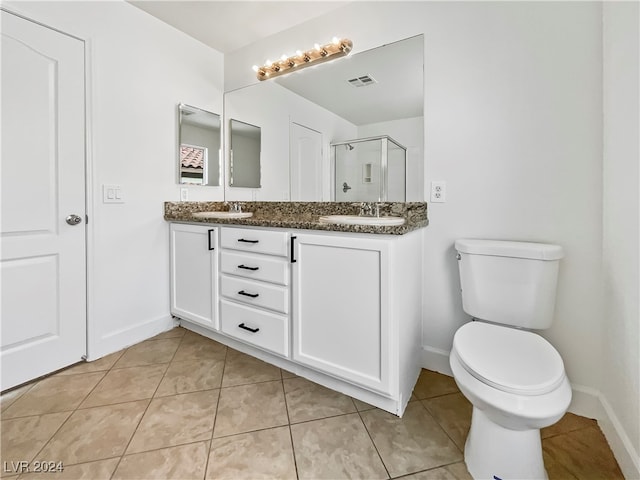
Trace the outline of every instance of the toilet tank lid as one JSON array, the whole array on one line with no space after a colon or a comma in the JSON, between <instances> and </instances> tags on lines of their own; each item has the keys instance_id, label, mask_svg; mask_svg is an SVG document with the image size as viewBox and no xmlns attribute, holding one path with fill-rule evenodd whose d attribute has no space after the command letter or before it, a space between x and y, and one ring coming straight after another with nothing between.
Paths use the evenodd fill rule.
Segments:
<instances>
[{"instance_id":1,"label":"toilet tank lid","mask_svg":"<svg viewBox=\"0 0 640 480\"><path fill-rule=\"evenodd\" d=\"M533 259L547 261L562 259L564 255L562 247L558 245L529 242L499 240L477 239L459 239L455 241L455 249L461 253L481 255L498 256Z\"/></svg>"}]
</instances>

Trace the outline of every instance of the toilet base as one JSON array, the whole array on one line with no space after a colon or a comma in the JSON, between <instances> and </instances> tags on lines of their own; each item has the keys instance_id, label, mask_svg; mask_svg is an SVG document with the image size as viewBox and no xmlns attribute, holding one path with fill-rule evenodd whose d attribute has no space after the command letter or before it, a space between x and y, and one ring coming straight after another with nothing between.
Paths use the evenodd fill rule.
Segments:
<instances>
[{"instance_id":1,"label":"toilet base","mask_svg":"<svg viewBox=\"0 0 640 480\"><path fill-rule=\"evenodd\" d=\"M511 479L536 479L547 480L547 476L543 460L540 433L538 429L519 431L507 429L495 423L481 410L473 406L471 427L465 444L465 461L468 471L474 479L506 480Z\"/></svg>"}]
</instances>

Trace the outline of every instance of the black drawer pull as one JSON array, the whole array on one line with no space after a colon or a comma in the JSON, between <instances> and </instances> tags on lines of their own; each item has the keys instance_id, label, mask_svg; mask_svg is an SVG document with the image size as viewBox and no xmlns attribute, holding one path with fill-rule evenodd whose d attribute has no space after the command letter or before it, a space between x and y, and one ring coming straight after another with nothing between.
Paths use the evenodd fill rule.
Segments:
<instances>
[{"instance_id":1,"label":"black drawer pull","mask_svg":"<svg viewBox=\"0 0 640 480\"><path fill-rule=\"evenodd\" d=\"M257 293L254 294L248 293L243 290L242 290L237 293L240 295L247 296L253 298L255 298L259 296L259 294Z\"/></svg>"},{"instance_id":2,"label":"black drawer pull","mask_svg":"<svg viewBox=\"0 0 640 480\"><path fill-rule=\"evenodd\" d=\"M259 270L259 267L251 267L244 265L238 265L237 269L238 268L248 270L255 271Z\"/></svg>"},{"instance_id":3,"label":"black drawer pull","mask_svg":"<svg viewBox=\"0 0 640 480\"><path fill-rule=\"evenodd\" d=\"M250 240L242 238L241 238L237 240L239 242L255 244L259 243L259 240Z\"/></svg>"},{"instance_id":4,"label":"black drawer pull","mask_svg":"<svg viewBox=\"0 0 640 480\"><path fill-rule=\"evenodd\" d=\"M257 328L252 328L247 326L243 323L242 323L237 326L240 328L249 331L253 333L256 333L261 329Z\"/></svg>"}]
</instances>

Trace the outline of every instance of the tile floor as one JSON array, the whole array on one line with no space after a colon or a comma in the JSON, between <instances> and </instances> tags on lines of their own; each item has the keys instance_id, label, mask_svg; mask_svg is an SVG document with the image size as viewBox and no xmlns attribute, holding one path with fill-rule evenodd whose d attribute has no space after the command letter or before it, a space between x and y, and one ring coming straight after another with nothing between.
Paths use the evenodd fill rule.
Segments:
<instances>
[{"instance_id":1,"label":"tile floor","mask_svg":"<svg viewBox=\"0 0 640 480\"><path fill-rule=\"evenodd\" d=\"M43 478L132 479L333 479L346 478L379 479L402 477L413 480L470 478L463 462L463 448L470 421L471 408L450 377L424 370L402 419L341 394L332 391L181 328L177 328L92 363L80 364L5 394L1 399L1 477L17 479ZM542 431L545 460L550 479L623 478L596 421L568 414L559 423ZM63 462L64 471L37 475L33 472L17 474L22 460L34 469L37 461Z\"/></svg>"}]
</instances>

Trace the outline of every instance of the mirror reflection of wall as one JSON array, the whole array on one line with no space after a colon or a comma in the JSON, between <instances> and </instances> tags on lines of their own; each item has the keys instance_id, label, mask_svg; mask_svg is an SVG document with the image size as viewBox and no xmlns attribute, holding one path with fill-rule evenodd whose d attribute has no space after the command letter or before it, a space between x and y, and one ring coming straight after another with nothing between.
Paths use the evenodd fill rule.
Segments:
<instances>
[{"instance_id":1,"label":"mirror reflection of wall","mask_svg":"<svg viewBox=\"0 0 640 480\"><path fill-rule=\"evenodd\" d=\"M261 152L261 128L257 126L232 119L230 121L230 174L229 185L233 187L260 188L261 172L261 166L260 162Z\"/></svg>"},{"instance_id":2,"label":"mirror reflection of wall","mask_svg":"<svg viewBox=\"0 0 640 480\"><path fill-rule=\"evenodd\" d=\"M225 93L225 115L236 118L250 118L252 122L262 125L262 188L258 194L260 200L271 201L291 200L327 201L337 199L330 144L356 139L384 136L389 136L406 147L406 185L399 178L399 170L394 172L394 176L406 188L406 201L424 201L424 36L420 35L366 51L354 53L341 59ZM321 141L320 152L312 156L317 160L311 161L308 151L311 147L300 140L297 126L303 126L305 131L316 131ZM314 175L321 175L321 188L314 188L314 198L300 197L301 180ZM371 77L375 82L349 81L361 77ZM302 146L306 148L304 156L294 154ZM313 189L304 187L305 194ZM234 199L240 194L232 193Z\"/></svg>"},{"instance_id":3,"label":"mirror reflection of wall","mask_svg":"<svg viewBox=\"0 0 640 480\"><path fill-rule=\"evenodd\" d=\"M220 177L221 123L220 116L199 108L184 104L178 104L178 110L179 114L178 183L188 185L196 185L219 186L221 182Z\"/></svg>"}]
</instances>

